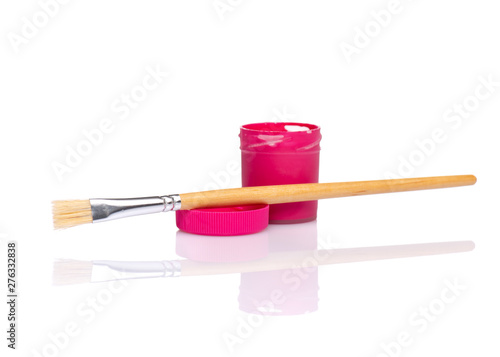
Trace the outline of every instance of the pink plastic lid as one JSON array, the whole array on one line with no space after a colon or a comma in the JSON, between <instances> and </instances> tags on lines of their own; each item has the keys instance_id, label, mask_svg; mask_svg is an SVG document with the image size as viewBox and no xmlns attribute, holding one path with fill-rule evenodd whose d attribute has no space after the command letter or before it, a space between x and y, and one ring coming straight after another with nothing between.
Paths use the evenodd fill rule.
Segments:
<instances>
[{"instance_id":1,"label":"pink plastic lid","mask_svg":"<svg viewBox=\"0 0 500 357\"><path fill-rule=\"evenodd\" d=\"M252 205L228 207L208 208L176 211L176 224L178 228L186 232L200 235L223 236L231 236L251 234L259 232L267 227L269 220L269 205L259 204L261 205Z\"/></svg>"}]
</instances>

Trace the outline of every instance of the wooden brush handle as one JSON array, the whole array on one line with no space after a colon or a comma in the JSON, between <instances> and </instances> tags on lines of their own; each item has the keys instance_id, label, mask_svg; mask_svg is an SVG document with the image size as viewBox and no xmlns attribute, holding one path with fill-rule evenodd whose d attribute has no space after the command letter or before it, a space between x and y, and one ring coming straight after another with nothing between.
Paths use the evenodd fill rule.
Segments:
<instances>
[{"instance_id":1,"label":"wooden brush handle","mask_svg":"<svg viewBox=\"0 0 500 357\"><path fill-rule=\"evenodd\" d=\"M216 207L255 204L271 204L310 201L321 199L374 194L432 189L472 185L476 183L476 177L472 175L459 175L455 176L446 176L400 179L350 182L282 185L249 187L198 192L181 194L181 209L186 210L205 207Z\"/></svg>"}]
</instances>

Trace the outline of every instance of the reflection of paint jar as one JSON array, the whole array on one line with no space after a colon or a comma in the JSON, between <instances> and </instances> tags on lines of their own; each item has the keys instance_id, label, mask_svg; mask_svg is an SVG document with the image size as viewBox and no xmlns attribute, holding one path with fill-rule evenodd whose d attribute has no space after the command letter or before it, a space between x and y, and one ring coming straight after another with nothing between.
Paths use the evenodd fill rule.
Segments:
<instances>
[{"instance_id":1,"label":"reflection of paint jar","mask_svg":"<svg viewBox=\"0 0 500 357\"><path fill-rule=\"evenodd\" d=\"M257 123L241 126L240 135L242 158L242 187L255 186L308 183L317 183L319 176L319 155L321 135L319 127L311 124L293 123ZM311 221L316 219L317 209L317 201L309 201L305 202L277 204L270 205L269 219L271 223L298 223Z\"/></svg>"},{"instance_id":2,"label":"reflection of paint jar","mask_svg":"<svg viewBox=\"0 0 500 357\"><path fill-rule=\"evenodd\" d=\"M241 273L241 279L239 299L239 306L240 310L250 313L268 315L296 315L316 311L318 307L318 267L305 266L300 268L281 270L245 273ZM268 234L269 249L270 257L279 252L308 251L315 251L317 247L317 221L294 225L283 225L269 226L266 230ZM297 266L306 262L297 262Z\"/></svg>"}]
</instances>

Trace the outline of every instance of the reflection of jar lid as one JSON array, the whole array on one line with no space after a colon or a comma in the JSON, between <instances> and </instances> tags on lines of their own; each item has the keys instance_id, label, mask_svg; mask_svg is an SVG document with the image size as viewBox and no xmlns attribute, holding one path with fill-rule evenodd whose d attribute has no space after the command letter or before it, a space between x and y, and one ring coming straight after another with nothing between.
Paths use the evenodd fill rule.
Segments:
<instances>
[{"instance_id":1,"label":"reflection of jar lid","mask_svg":"<svg viewBox=\"0 0 500 357\"><path fill-rule=\"evenodd\" d=\"M268 236L267 231L262 231L258 233L254 234L235 237L233 236L203 236L191 234L181 231L177 231L176 238L176 254L182 257L195 261L217 263L240 262L255 260L263 258L268 255Z\"/></svg>"},{"instance_id":2,"label":"reflection of jar lid","mask_svg":"<svg viewBox=\"0 0 500 357\"><path fill-rule=\"evenodd\" d=\"M269 220L269 205L260 204L258 205L252 205L228 207L208 208L176 211L176 223L178 228L186 232L203 235L222 236L230 236L250 234L256 233L266 228Z\"/></svg>"}]
</instances>

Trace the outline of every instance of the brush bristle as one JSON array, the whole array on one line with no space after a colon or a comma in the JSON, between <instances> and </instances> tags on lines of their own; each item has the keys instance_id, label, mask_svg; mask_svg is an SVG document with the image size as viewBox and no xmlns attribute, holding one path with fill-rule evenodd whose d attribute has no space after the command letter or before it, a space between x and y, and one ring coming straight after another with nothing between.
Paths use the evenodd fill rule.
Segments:
<instances>
[{"instance_id":1,"label":"brush bristle","mask_svg":"<svg viewBox=\"0 0 500 357\"><path fill-rule=\"evenodd\" d=\"M93 264L89 261L67 260L59 260L54 262L53 283L55 285L67 285L74 284L87 283L91 282L92 272L92 268Z\"/></svg>"},{"instance_id":2,"label":"brush bristle","mask_svg":"<svg viewBox=\"0 0 500 357\"><path fill-rule=\"evenodd\" d=\"M90 200L64 200L62 201L53 201L53 223L55 229L61 229L68 228L84 224L93 222Z\"/></svg>"}]
</instances>

